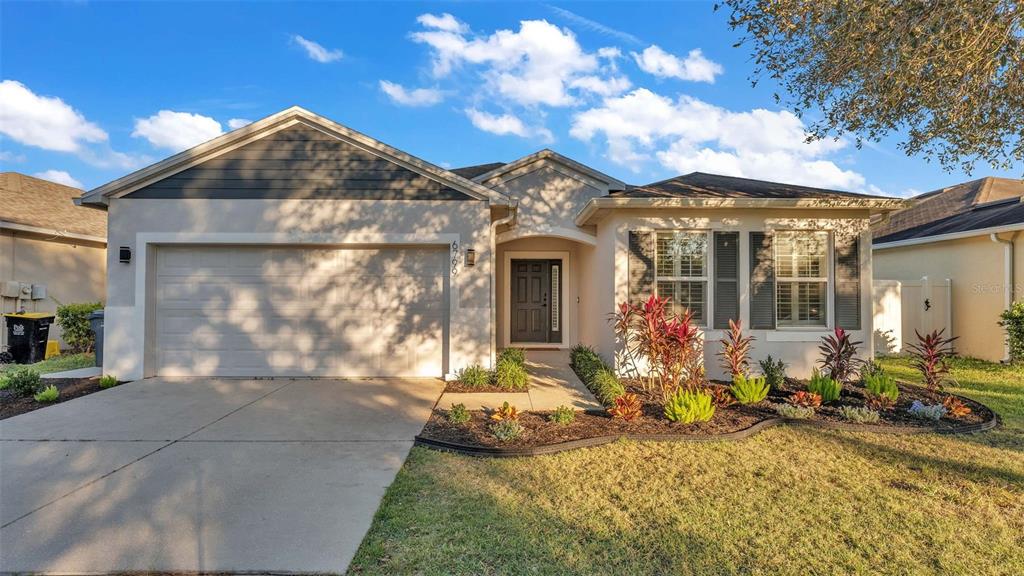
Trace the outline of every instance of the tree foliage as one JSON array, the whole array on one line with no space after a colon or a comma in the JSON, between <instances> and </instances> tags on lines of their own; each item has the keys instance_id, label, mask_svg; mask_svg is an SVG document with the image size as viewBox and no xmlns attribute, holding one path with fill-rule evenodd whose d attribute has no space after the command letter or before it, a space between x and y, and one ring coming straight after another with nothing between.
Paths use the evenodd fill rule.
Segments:
<instances>
[{"instance_id":1,"label":"tree foliage","mask_svg":"<svg viewBox=\"0 0 1024 576\"><path fill-rule=\"evenodd\" d=\"M907 154L938 160L945 169L970 171L979 160L997 168L1019 168L1024 158L1024 12L1018 0L722 0L731 11L730 26L744 34L737 46L750 45L755 65L753 83L766 76L778 82L786 94L775 99L798 114L819 109L825 116L809 125L810 140L852 134L859 146L897 132L907 134L898 146Z\"/></svg>"}]
</instances>

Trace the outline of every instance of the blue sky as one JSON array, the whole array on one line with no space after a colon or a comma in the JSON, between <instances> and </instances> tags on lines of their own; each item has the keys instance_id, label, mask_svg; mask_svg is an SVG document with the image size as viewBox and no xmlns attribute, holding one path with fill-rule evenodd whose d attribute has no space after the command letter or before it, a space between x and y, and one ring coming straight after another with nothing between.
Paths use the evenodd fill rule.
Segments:
<instances>
[{"instance_id":1,"label":"blue sky","mask_svg":"<svg viewBox=\"0 0 1024 576\"><path fill-rule=\"evenodd\" d=\"M901 154L894 139L857 150L851 142L802 143L803 123L774 103L770 81L751 88L748 50L732 46L739 37L726 26L727 14L712 11L712 3L310 3L114 3L100 2L2 3L0 11L0 169L46 176L92 188L231 128L297 104L436 164L449 167L516 159L546 146L631 183L644 183L696 170L895 195L931 190L971 178ZM1020 174L993 172L981 164L972 176Z\"/></svg>"}]
</instances>

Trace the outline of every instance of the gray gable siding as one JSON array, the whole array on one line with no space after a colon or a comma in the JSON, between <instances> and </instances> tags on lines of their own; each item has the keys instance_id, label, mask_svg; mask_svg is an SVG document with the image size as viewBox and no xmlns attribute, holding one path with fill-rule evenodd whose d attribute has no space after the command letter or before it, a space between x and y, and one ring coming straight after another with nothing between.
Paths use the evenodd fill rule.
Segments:
<instances>
[{"instance_id":1,"label":"gray gable siding","mask_svg":"<svg viewBox=\"0 0 1024 576\"><path fill-rule=\"evenodd\" d=\"M468 200L472 198L439 182L307 126L294 126L270 135L132 192L128 197L159 199L198 198L209 199L332 199L401 200Z\"/></svg>"}]
</instances>

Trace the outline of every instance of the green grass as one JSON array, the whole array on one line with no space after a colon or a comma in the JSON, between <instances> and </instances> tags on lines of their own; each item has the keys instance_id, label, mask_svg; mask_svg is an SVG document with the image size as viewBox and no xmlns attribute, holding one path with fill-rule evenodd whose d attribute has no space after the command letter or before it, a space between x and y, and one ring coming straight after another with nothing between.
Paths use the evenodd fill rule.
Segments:
<instances>
[{"instance_id":1,"label":"green grass","mask_svg":"<svg viewBox=\"0 0 1024 576\"><path fill-rule=\"evenodd\" d=\"M1024 381L1021 370L959 359L954 370L959 383L950 390L981 400L1001 413L1006 426L998 431L972 436L894 436L781 427L741 442L700 444L624 442L549 456L518 459L478 459L415 448L389 490L351 566L351 574L858 574L1024 574ZM914 377L906 360L886 360L885 367L906 380Z\"/></svg>"},{"instance_id":2,"label":"green grass","mask_svg":"<svg viewBox=\"0 0 1024 576\"><path fill-rule=\"evenodd\" d=\"M94 366L94 353L84 353L82 354L62 354L34 364L28 365L39 373L42 374L89 367ZM0 373L12 369L25 365L10 364L8 365L0 365Z\"/></svg>"}]
</instances>

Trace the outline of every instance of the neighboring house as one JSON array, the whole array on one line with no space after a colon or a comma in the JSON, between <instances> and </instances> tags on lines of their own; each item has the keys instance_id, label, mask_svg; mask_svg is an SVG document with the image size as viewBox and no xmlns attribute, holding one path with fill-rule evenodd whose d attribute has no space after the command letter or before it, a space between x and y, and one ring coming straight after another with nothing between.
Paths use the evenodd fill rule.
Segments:
<instances>
[{"instance_id":1,"label":"neighboring house","mask_svg":"<svg viewBox=\"0 0 1024 576\"><path fill-rule=\"evenodd\" d=\"M892 214L874 227L875 279L916 281L926 276L933 280L951 280L951 335L956 336L955 349L960 354L992 361L1006 360L1008 355L1004 330L997 325L1000 313L1015 300L1024 297L1024 180L987 177L927 193L913 198L913 206Z\"/></svg>"},{"instance_id":2,"label":"neighboring house","mask_svg":"<svg viewBox=\"0 0 1024 576\"><path fill-rule=\"evenodd\" d=\"M302 109L290 108L86 193L79 203L108 210L110 247L105 351L108 371L127 379L156 375L450 376L471 363L490 364L497 349L508 346L564 348L587 343L612 359L618 347L607 319L617 303L659 293L693 308L709 339L717 340L730 317L753 328L757 360L769 353L790 363L793 374L807 375L816 359L818 339L835 325L846 327L865 343L872 330L869 217L906 206L899 200L696 173L642 187L633 187L548 150L512 162L445 170ZM715 345L707 346L706 357L711 375L719 374Z\"/></svg>"},{"instance_id":3,"label":"neighboring house","mask_svg":"<svg viewBox=\"0 0 1024 576\"><path fill-rule=\"evenodd\" d=\"M2 297L3 312L13 312L22 306L29 312L55 312L58 303L93 302L104 300L106 291L106 218L103 213L77 206L73 201L83 193L79 189L13 172L0 173L0 289L10 282L46 287L46 297L37 299ZM59 339L60 328L53 324L50 339ZM6 344L6 324L0 323L2 330L1 340Z\"/></svg>"}]
</instances>

